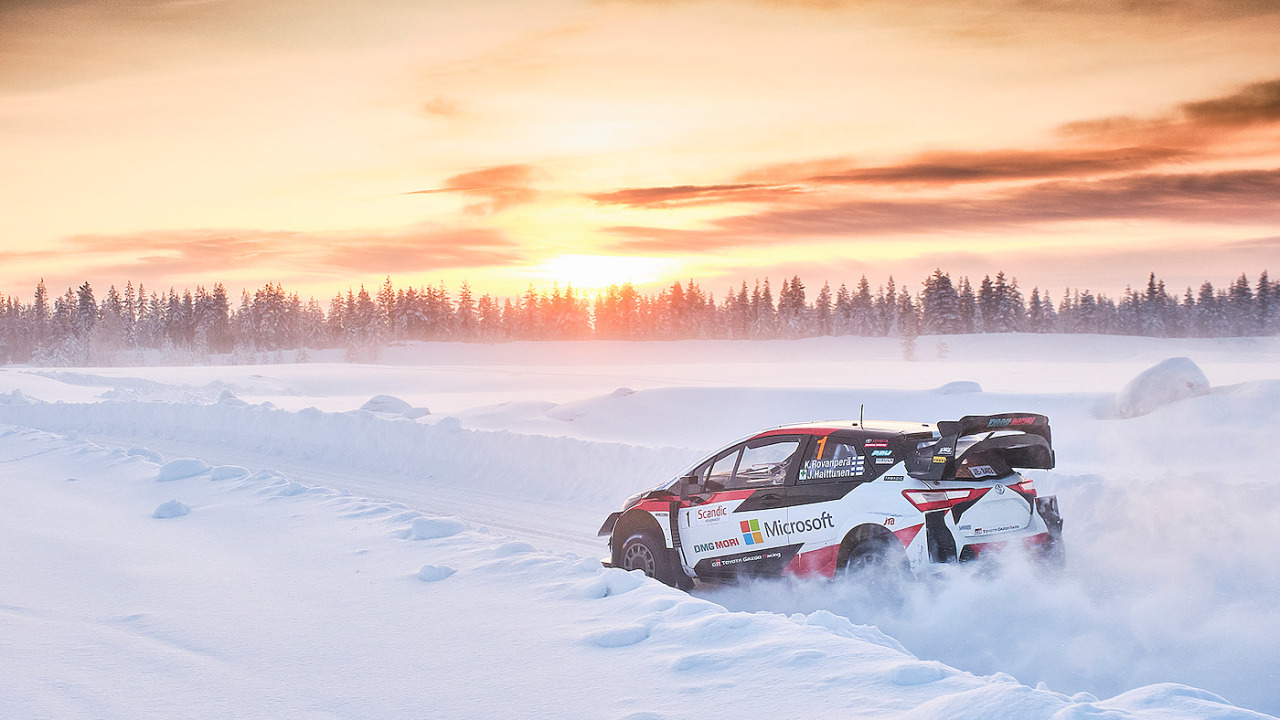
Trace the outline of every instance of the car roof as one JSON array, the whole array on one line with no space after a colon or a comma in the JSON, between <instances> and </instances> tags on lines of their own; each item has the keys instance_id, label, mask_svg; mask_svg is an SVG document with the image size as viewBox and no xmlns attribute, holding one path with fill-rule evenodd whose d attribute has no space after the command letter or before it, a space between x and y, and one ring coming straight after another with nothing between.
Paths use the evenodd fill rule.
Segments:
<instances>
[{"instance_id":1,"label":"car roof","mask_svg":"<svg viewBox=\"0 0 1280 720\"><path fill-rule=\"evenodd\" d=\"M856 421L839 420L835 421L824 421L787 425L774 428L758 433L755 437L783 434L797 434L822 435L841 430L860 429L870 433L896 434L933 433L936 429L936 424L892 421L876 421L861 423Z\"/></svg>"}]
</instances>

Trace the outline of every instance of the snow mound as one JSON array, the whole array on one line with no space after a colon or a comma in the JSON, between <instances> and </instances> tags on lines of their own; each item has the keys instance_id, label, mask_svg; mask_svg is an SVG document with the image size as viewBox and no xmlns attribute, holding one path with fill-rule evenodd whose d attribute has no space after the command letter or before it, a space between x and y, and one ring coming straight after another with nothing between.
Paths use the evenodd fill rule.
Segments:
<instances>
[{"instance_id":1,"label":"snow mound","mask_svg":"<svg viewBox=\"0 0 1280 720\"><path fill-rule=\"evenodd\" d=\"M527 542L516 540L512 540L503 543L493 550L494 554L499 557L508 557L537 552L537 549L531 544Z\"/></svg>"},{"instance_id":2,"label":"snow mound","mask_svg":"<svg viewBox=\"0 0 1280 720\"><path fill-rule=\"evenodd\" d=\"M611 392L610 397L618 398L625 397L636 394L636 391L628 387L620 387Z\"/></svg>"},{"instance_id":3,"label":"snow mound","mask_svg":"<svg viewBox=\"0 0 1280 720\"><path fill-rule=\"evenodd\" d=\"M250 404L238 398L230 389L224 389L217 400L217 404L233 407L248 407Z\"/></svg>"},{"instance_id":4,"label":"snow mound","mask_svg":"<svg viewBox=\"0 0 1280 720\"><path fill-rule=\"evenodd\" d=\"M177 500L170 500L159 505L152 514L152 518L165 519L183 516L187 515L191 509L188 505Z\"/></svg>"},{"instance_id":5,"label":"snow mound","mask_svg":"<svg viewBox=\"0 0 1280 720\"><path fill-rule=\"evenodd\" d=\"M301 495L306 493L312 488L294 481L288 481L277 488L276 495L287 497Z\"/></svg>"},{"instance_id":6,"label":"snow mound","mask_svg":"<svg viewBox=\"0 0 1280 720\"><path fill-rule=\"evenodd\" d=\"M125 454L128 456L138 457L156 464L162 464L164 461L162 454L156 451L150 449L135 446L127 449Z\"/></svg>"},{"instance_id":7,"label":"snow mound","mask_svg":"<svg viewBox=\"0 0 1280 720\"><path fill-rule=\"evenodd\" d=\"M19 389L16 389L11 392L6 394L0 394L0 405L32 405L32 400Z\"/></svg>"},{"instance_id":8,"label":"snow mound","mask_svg":"<svg viewBox=\"0 0 1280 720\"><path fill-rule=\"evenodd\" d=\"M601 572L597 573L581 587L581 596L588 598L602 598L620 595L634 590L642 585L645 581L645 577L641 571L628 572L619 568L606 568Z\"/></svg>"},{"instance_id":9,"label":"snow mound","mask_svg":"<svg viewBox=\"0 0 1280 720\"><path fill-rule=\"evenodd\" d=\"M427 564L420 569L416 576L420 580L427 582L437 582L445 579L454 574L456 570L446 566L438 566Z\"/></svg>"},{"instance_id":10,"label":"snow mound","mask_svg":"<svg viewBox=\"0 0 1280 720\"><path fill-rule=\"evenodd\" d=\"M979 393L983 392L981 385L973 381L953 381L945 384L933 390L936 394L949 395L958 394Z\"/></svg>"},{"instance_id":11,"label":"snow mound","mask_svg":"<svg viewBox=\"0 0 1280 720\"><path fill-rule=\"evenodd\" d=\"M409 403L399 398L388 395L378 395L373 397L362 405L359 409L365 411L400 415L413 409Z\"/></svg>"},{"instance_id":12,"label":"snow mound","mask_svg":"<svg viewBox=\"0 0 1280 720\"><path fill-rule=\"evenodd\" d=\"M1189 398L1209 394L1210 383L1201 369L1187 357L1174 357L1163 361L1134 377L1114 398L1113 417L1130 418L1146 415L1165 405Z\"/></svg>"},{"instance_id":13,"label":"snow mound","mask_svg":"<svg viewBox=\"0 0 1280 720\"><path fill-rule=\"evenodd\" d=\"M156 480L160 482L168 482L202 475L210 470L210 466L200 460L192 458L182 458L165 463L160 469Z\"/></svg>"},{"instance_id":14,"label":"snow mound","mask_svg":"<svg viewBox=\"0 0 1280 720\"><path fill-rule=\"evenodd\" d=\"M640 625L629 625L592 632L583 638L585 643L604 648L616 648L634 645L647 639L651 633L647 627Z\"/></svg>"},{"instance_id":15,"label":"snow mound","mask_svg":"<svg viewBox=\"0 0 1280 720\"><path fill-rule=\"evenodd\" d=\"M210 479L216 481L240 478L249 475L248 469L240 466L230 465L214 467L210 472Z\"/></svg>"},{"instance_id":16,"label":"snow mound","mask_svg":"<svg viewBox=\"0 0 1280 720\"><path fill-rule=\"evenodd\" d=\"M436 517L432 518L420 517L413 520L409 535L409 540L422 540L448 537L462 532L468 528L462 520L452 517Z\"/></svg>"}]
</instances>

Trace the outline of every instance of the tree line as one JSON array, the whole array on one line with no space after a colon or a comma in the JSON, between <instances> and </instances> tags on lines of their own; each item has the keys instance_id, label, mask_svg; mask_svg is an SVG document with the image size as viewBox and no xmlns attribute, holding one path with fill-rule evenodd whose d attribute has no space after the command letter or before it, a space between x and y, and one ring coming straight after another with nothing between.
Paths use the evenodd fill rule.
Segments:
<instances>
[{"instance_id":1,"label":"tree line","mask_svg":"<svg viewBox=\"0 0 1280 720\"><path fill-rule=\"evenodd\" d=\"M147 351L159 351L165 363L208 363L211 355L227 355L234 364L281 357L282 350L297 350L297 359L306 361L309 349L344 348L349 361L372 360L385 344L419 339L494 342L514 340L617 339L631 340L768 339L839 335L900 337L909 356L916 336L976 333L1083 333L1177 337L1230 337L1280 334L1280 283L1272 283L1264 270L1253 284L1244 273L1224 289L1205 281L1198 290L1172 295L1152 272L1145 287L1129 289L1119 298L1069 288L1056 300L1035 286L1028 296L1002 271L975 284L937 269L914 291L889 279L873 291L865 275L852 287L823 284L810 301L805 283L797 276L783 280L776 294L768 278L730 288L719 301L693 281L676 282L656 293L642 293L628 282L592 296L558 285L539 291L532 286L520 297L498 299L486 293L477 298L465 280L453 297L444 285L396 288L390 278L372 295L363 287L333 296L326 308L272 283L242 295L234 305L223 286L157 293L128 281L122 293L112 285L100 299L88 282L52 298L41 280L29 303L0 293L0 362L54 366L144 364Z\"/></svg>"}]
</instances>

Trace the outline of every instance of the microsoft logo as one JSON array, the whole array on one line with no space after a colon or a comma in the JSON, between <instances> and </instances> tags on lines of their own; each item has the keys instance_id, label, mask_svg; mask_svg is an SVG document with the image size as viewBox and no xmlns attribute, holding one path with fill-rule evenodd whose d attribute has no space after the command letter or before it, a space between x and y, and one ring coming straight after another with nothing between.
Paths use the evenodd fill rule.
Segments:
<instances>
[{"instance_id":1,"label":"microsoft logo","mask_svg":"<svg viewBox=\"0 0 1280 720\"><path fill-rule=\"evenodd\" d=\"M762 544L763 540L758 519L740 521L744 541L746 545Z\"/></svg>"}]
</instances>

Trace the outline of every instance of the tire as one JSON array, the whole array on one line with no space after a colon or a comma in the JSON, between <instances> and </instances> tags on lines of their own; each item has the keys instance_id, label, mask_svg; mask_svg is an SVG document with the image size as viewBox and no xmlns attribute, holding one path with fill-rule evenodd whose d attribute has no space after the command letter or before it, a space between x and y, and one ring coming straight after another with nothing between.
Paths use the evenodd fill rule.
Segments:
<instances>
[{"instance_id":1,"label":"tire","mask_svg":"<svg viewBox=\"0 0 1280 720\"><path fill-rule=\"evenodd\" d=\"M866 589L874 596L891 601L901 601L905 594L905 583L910 573L905 553L895 539L881 536L872 536L859 541L850 549L838 570L838 574L843 580L856 583Z\"/></svg>"},{"instance_id":2,"label":"tire","mask_svg":"<svg viewBox=\"0 0 1280 720\"><path fill-rule=\"evenodd\" d=\"M622 545L618 566L627 571L640 570L646 575L654 578L665 584L684 590L691 589L692 583L682 570L674 565L671 558L672 551L659 541L649 531L638 531L628 536Z\"/></svg>"}]
</instances>

